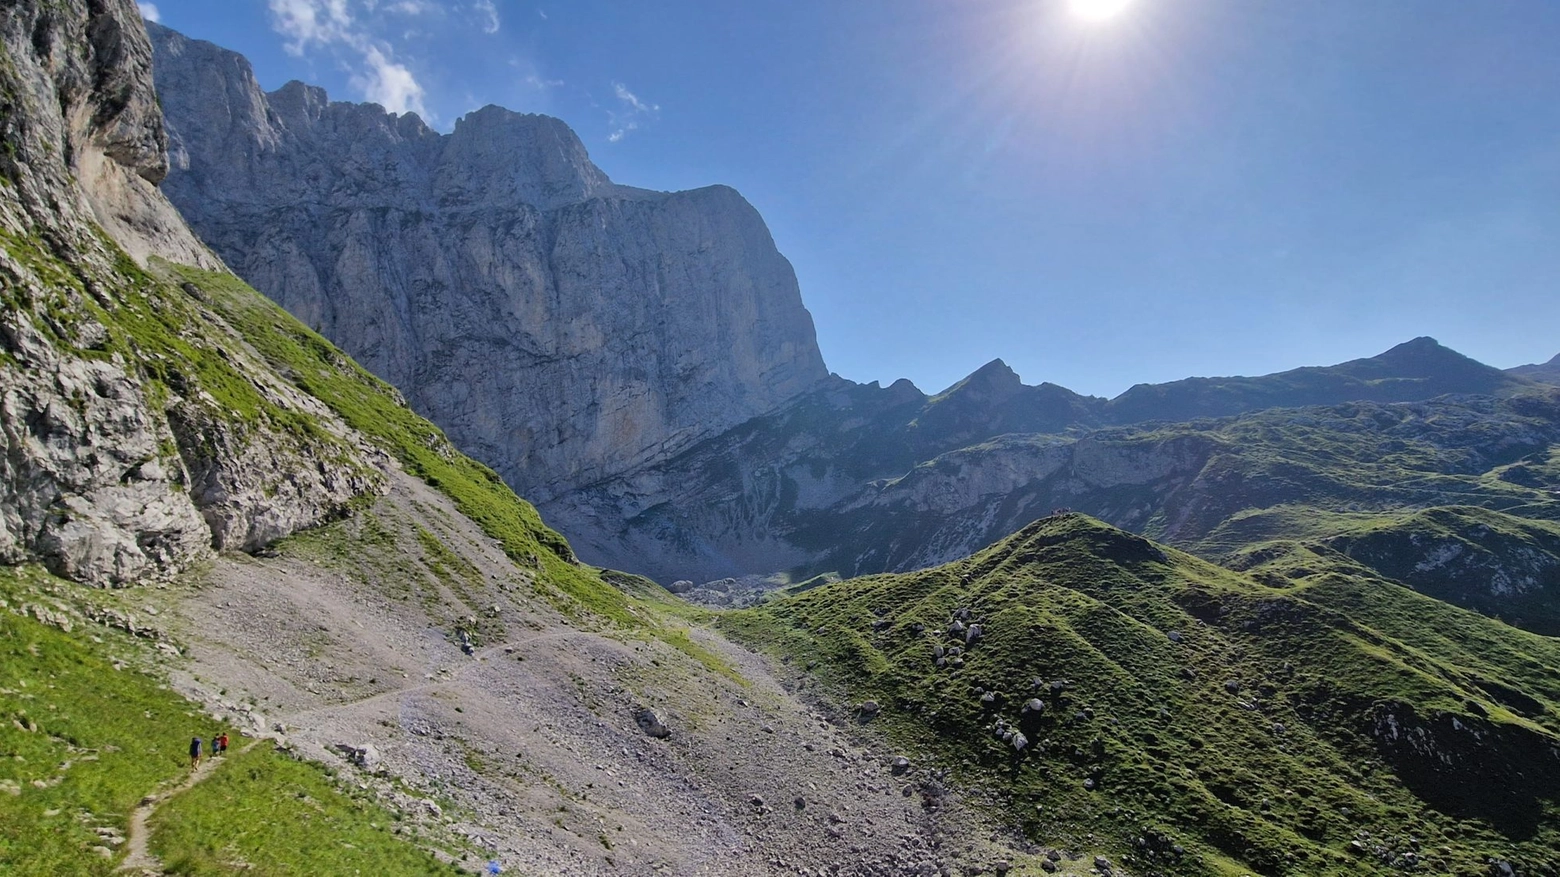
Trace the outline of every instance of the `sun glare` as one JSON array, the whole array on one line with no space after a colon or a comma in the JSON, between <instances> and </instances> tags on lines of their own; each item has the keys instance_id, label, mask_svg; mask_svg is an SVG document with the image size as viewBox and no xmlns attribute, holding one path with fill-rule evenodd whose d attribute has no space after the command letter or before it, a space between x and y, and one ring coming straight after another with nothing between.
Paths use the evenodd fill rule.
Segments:
<instances>
[{"instance_id":1,"label":"sun glare","mask_svg":"<svg viewBox=\"0 0 1560 877\"><path fill-rule=\"evenodd\" d=\"M1132 4L1133 0L1069 0L1069 4L1072 14L1078 18L1090 22L1103 22L1116 18L1121 14Z\"/></svg>"}]
</instances>

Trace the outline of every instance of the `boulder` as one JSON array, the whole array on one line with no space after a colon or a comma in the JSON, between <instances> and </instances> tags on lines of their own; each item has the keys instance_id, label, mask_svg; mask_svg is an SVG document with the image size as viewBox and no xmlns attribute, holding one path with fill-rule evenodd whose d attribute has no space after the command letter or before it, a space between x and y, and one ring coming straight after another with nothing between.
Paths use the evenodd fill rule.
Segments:
<instances>
[{"instance_id":1,"label":"boulder","mask_svg":"<svg viewBox=\"0 0 1560 877\"><path fill-rule=\"evenodd\" d=\"M650 708L641 706L635 709L633 716L635 722L644 734L653 738L665 738L670 736L671 730L658 715Z\"/></svg>"}]
</instances>

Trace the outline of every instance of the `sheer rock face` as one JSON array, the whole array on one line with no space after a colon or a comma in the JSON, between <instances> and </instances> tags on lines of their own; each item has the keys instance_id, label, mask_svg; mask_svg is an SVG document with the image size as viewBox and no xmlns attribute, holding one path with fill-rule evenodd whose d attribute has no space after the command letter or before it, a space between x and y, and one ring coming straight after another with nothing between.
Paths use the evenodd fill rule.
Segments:
<instances>
[{"instance_id":1,"label":"sheer rock face","mask_svg":"<svg viewBox=\"0 0 1560 877\"><path fill-rule=\"evenodd\" d=\"M167 137L152 85L151 51L133 0L14 0L0 6L0 142L0 461L0 563L42 562L59 575L99 585L125 584L174 570L214 548L253 549L337 512L356 496L376 488L380 455L364 446L314 400L279 378L209 315L168 329L177 339L133 338L122 322L129 312L167 314L177 290L126 265L124 254L145 265L150 256L210 269L221 268L156 187L168 169ZM224 350L224 358L280 410L316 418L321 430L301 436L274 422L246 422L207 393L190 364L146 349L146 343Z\"/></svg>"},{"instance_id":2,"label":"sheer rock face","mask_svg":"<svg viewBox=\"0 0 1560 877\"><path fill-rule=\"evenodd\" d=\"M197 230L238 273L397 387L466 451L494 466L518 490L537 500L659 459L794 398L827 377L792 271L754 209L728 187L665 194L615 185L591 163L580 140L560 120L488 107L467 115L448 136L435 132L414 115L392 116L377 106L330 102L322 90L294 82L265 94L242 56L152 25L158 87L172 132L173 168L164 188Z\"/></svg>"},{"instance_id":3,"label":"sheer rock face","mask_svg":"<svg viewBox=\"0 0 1560 877\"><path fill-rule=\"evenodd\" d=\"M156 188L168 170L167 140L152 84L151 53L135 3L124 0L12 0L0 6L0 37L7 59L0 71L0 123L9 152L0 161L15 186L7 211L7 228L20 234L29 224L50 227L62 234L66 226L98 225L140 263L152 255L210 268L221 267Z\"/></svg>"}]
</instances>

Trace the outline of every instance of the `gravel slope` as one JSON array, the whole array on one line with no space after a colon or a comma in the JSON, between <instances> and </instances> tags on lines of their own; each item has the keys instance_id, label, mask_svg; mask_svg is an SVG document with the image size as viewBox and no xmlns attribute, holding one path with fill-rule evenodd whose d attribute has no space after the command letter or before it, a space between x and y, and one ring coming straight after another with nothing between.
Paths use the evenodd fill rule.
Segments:
<instances>
[{"instance_id":1,"label":"gravel slope","mask_svg":"<svg viewBox=\"0 0 1560 877\"><path fill-rule=\"evenodd\" d=\"M268 557L227 556L175 587L175 629L188 645L175 681L234 722L272 732L306 756L339 765L409 815L433 838L466 837L472 867L496 858L511 873L546 875L661 874L689 875L995 873L999 863L1026 861L954 795L925 795L940 784L918 765L896 774L890 752L873 745L869 729L830 719L792 692L764 660L699 627L687 633L706 653L701 662L661 641L577 626L537 595L529 576L424 483L395 472L393 491L369 512L281 546ZM665 739L648 736L636 723L636 709L650 707L672 732ZM461 560L431 556L417 527L425 527ZM463 654L457 631L475 629L473 655ZM358 766L342 755L342 744L366 753Z\"/></svg>"}]
</instances>

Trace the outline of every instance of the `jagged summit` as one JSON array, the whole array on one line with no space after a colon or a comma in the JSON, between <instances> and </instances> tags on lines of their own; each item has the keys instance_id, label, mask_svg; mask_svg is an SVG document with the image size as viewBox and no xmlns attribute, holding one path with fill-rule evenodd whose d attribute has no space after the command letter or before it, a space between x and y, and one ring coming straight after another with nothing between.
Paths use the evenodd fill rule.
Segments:
<instances>
[{"instance_id":1,"label":"jagged summit","mask_svg":"<svg viewBox=\"0 0 1560 877\"><path fill-rule=\"evenodd\" d=\"M938 395L938 399L964 392L1011 393L1023 386L1021 379L1001 358L996 358L982 366Z\"/></svg>"},{"instance_id":2,"label":"jagged summit","mask_svg":"<svg viewBox=\"0 0 1560 877\"><path fill-rule=\"evenodd\" d=\"M592 163L580 139L560 120L488 106L467 114L448 135L433 131L414 115L393 115L374 105L333 101L320 89L291 83L267 95L238 54L153 24L157 82L178 156L164 188L197 230L240 275L393 384L459 443L529 495L541 498L648 463L787 402L824 381L827 373L793 273L755 209L727 186L666 194L615 184Z\"/></svg>"}]
</instances>

